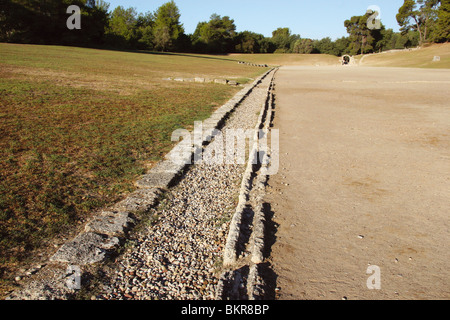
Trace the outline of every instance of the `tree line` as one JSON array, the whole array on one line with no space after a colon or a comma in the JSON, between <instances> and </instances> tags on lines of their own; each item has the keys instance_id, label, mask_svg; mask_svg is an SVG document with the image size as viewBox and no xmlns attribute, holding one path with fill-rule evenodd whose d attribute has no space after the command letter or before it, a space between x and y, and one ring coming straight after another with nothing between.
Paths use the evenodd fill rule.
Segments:
<instances>
[{"instance_id":1,"label":"tree line","mask_svg":"<svg viewBox=\"0 0 450 320\"><path fill-rule=\"evenodd\" d=\"M445 42L450 40L450 0L405 0L396 17L401 28L399 33L380 24L379 28L369 28L368 23L372 13L368 12L344 21L348 36L333 40L329 37L318 40L303 38L298 34L293 34L289 28L279 28L274 30L271 37L249 31L237 32L234 20L229 17L213 14L208 21L199 22L194 34L186 34L183 26L180 21L181 13L173 0L162 5L155 12L138 13L135 8L126 8L119 6L110 11L110 4L103 0L3 0L0 4L0 42L71 45L121 49L208 53L293 53L306 54L321 53L335 55L369 53L393 49L400 49L417 46L430 42ZM82 30L69 30L66 26L67 15L66 10L69 5L78 5L81 9Z\"/></svg>"}]
</instances>

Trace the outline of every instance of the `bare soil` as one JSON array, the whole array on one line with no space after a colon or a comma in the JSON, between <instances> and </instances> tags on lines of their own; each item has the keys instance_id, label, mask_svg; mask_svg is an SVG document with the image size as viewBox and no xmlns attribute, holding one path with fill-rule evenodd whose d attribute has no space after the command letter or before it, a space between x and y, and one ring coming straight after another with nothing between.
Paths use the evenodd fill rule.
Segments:
<instances>
[{"instance_id":1,"label":"bare soil","mask_svg":"<svg viewBox=\"0 0 450 320\"><path fill-rule=\"evenodd\" d=\"M276 78L276 109L275 128L280 130L280 172L270 179L266 201L271 204L274 223L278 225L275 242L272 247L270 261L277 276L278 298L284 300L321 299L450 299L450 221L449 217L450 187L450 71L399 68L337 67L300 67L290 66L279 69ZM381 273L381 290L368 290L366 269L371 265L379 266Z\"/></svg>"}]
</instances>

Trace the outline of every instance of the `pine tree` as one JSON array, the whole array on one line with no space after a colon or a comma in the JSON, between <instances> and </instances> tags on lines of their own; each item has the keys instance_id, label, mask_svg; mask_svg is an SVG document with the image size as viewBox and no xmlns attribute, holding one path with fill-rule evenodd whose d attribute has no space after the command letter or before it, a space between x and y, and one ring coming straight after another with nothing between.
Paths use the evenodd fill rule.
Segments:
<instances>
[{"instance_id":1,"label":"pine tree","mask_svg":"<svg viewBox=\"0 0 450 320\"><path fill-rule=\"evenodd\" d=\"M422 44L427 41L437 18L436 13L439 0L404 0L404 4L399 8L399 12L396 16L397 21L400 26L403 33L406 33L410 30L414 30L419 32L420 44Z\"/></svg>"},{"instance_id":2,"label":"pine tree","mask_svg":"<svg viewBox=\"0 0 450 320\"><path fill-rule=\"evenodd\" d=\"M359 53L361 54L373 52L375 43L375 33L380 32L377 30L372 30L368 28L367 23L369 15L368 13L362 16L354 16L349 20L345 20L344 24L349 34L350 45L349 48L349 54L354 55Z\"/></svg>"},{"instance_id":3,"label":"pine tree","mask_svg":"<svg viewBox=\"0 0 450 320\"><path fill-rule=\"evenodd\" d=\"M178 41L184 33L184 29L180 21L180 16L179 10L174 1L171 1L164 4L158 8L154 15L155 17L153 33L155 43L155 47L163 51L169 50L173 50L177 48Z\"/></svg>"},{"instance_id":4,"label":"pine tree","mask_svg":"<svg viewBox=\"0 0 450 320\"><path fill-rule=\"evenodd\" d=\"M436 24L436 27L434 41L439 42L445 42L450 41L450 0L441 0L437 15L438 15L438 20Z\"/></svg>"}]
</instances>

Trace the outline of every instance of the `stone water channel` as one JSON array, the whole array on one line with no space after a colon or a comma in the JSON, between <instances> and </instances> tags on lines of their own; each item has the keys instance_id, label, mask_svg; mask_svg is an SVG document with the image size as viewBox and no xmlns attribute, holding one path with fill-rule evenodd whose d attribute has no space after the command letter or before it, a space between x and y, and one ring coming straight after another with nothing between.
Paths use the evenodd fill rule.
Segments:
<instances>
[{"instance_id":1,"label":"stone water channel","mask_svg":"<svg viewBox=\"0 0 450 320\"><path fill-rule=\"evenodd\" d=\"M137 230L129 233L119 255L105 260L104 242L118 244L118 238L112 235L116 232L115 227L122 224L122 220L128 223L131 216L107 212L90 222L79 236L65 244L52 258L50 263L23 288L11 294L9 299L88 299L197 300L226 299L229 291L236 291L235 285L240 279L233 270L237 265L224 264L224 252L230 255L229 230L240 228L240 221L235 222L237 207L241 206L243 178L249 173L247 160L241 164L219 164L197 163L187 167L176 185L154 194L141 187L137 194L148 194L150 203L158 195L159 200L157 205L150 208L145 220L139 222ZM238 103L221 123L219 128L226 145L226 133L227 129L252 130L262 126L262 114L267 109L273 77L276 70L272 70L252 85L251 89ZM75 265L83 261L82 290L67 289L67 265ZM214 155L214 138L211 143L204 145L203 155ZM240 244L230 250L235 250L236 258L241 259L245 252ZM111 219L120 220L111 231L107 222ZM132 206L140 202L131 197L124 204ZM258 276L253 267L250 275L257 281ZM144 177L136 185L149 183ZM251 223L243 229L252 229ZM249 294L238 298L249 298ZM151 174L147 179L154 179Z\"/></svg>"},{"instance_id":2,"label":"stone water channel","mask_svg":"<svg viewBox=\"0 0 450 320\"><path fill-rule=\"evenodd\" d=\"M138 235L132 248L125 253L116 264L116 268L109 270L105 278L109 280L103 283L103 289L96 296L101 299L142 299L183 300L188 299L201 300L216 299L223 261L223 253L231 220L237 206L242 178L246 168L246 164L211 164L196 164L190 167L177 186L168 191L162 204L151 212L158 220ZM260 115L261 108L265 103L273 74L269 74L241 103L223 126L222 132L228 129L254 129ZM205 153L212 153L209 149L215 147L211 144L205 147ZM224 142L227 134L223 134Z\"/></svg>"}]
</instances>

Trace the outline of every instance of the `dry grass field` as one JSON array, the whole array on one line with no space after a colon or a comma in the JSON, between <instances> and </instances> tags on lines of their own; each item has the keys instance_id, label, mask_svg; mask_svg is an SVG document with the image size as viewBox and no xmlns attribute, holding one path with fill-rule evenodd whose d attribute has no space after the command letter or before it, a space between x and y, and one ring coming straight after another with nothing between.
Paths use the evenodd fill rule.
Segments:
<instances>
[{"instance_id":1,"label":"dry grass field","mask_svg":"<svg viewBox=\"0 0 450 320\"><path fill-rule=\"evenodd\" d=\"M362 66L387 67L431 68L436 69L445 69L450 68L450 42L443 44L435 44L426 46L419 50L395 50L374 54L368 54L363 56L355 56L356 62ZM232 59L240 60L252 63L258 63L267 64L275 66L327 66L340 65L340 58L332 55L314 54L231 54L227 56ZM439 55L440 61L434 63L433 58Z\"/></svg>"},{"instance_id":2,"label":"dry grass field","mask_svg":"<svg viewBox=\"0 0 450 320\"><path fill-rule=\"evenodd\" d=\"M389 67L399 67L422 68L431 68L435 69L440 68L450 68L450 43L443 44L436 44L417 50L400 50L381 53L378 54L366 55L360 65L366 66ZM434 56L439 56L441 61L433 61ZM359 56L357 59L361 59Z\"/></svg>"},{"instance_id":3,"label":"dry grass field","mask_svg":"<svg viewBox=\"0 0 450 320\"><path fill-rule=\"evenodd\" d=\"M15 276L13 270L26 262L40 248L48 247L50 241L81 225L98 208L119 200L134 188L133 181L149 167L164 156L171 148L170 134L177 128L190 128L195 120L207 119L212 111L233 96L240 88L217 84L179 82L162 80L168 77L200 77L238 79L241 83L250 81L267 69L242 65L225 56L208 56L143 52L125 52L54 46L0 44L0 278L12 280Z\"/></svg>"},{"instance_id":4,"label":"dry grass field","mask_svg":"<svg viewBox=\"0 0 450 320\"><path fill-rule=\"evenodd\" d=\"M318 54L231 54L227 57L237 60L253 63L263 64L267 64L275 66L288 66L292 65L301 66L323 66L340 65L339 59L341 58L332 55Z\"/></svg>"}]
</instances>

